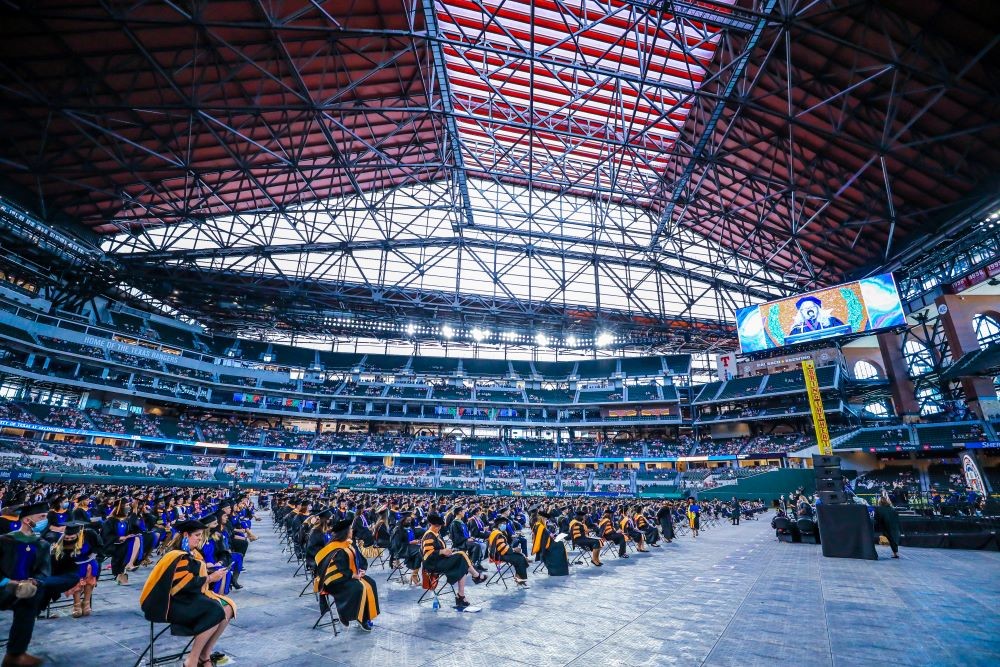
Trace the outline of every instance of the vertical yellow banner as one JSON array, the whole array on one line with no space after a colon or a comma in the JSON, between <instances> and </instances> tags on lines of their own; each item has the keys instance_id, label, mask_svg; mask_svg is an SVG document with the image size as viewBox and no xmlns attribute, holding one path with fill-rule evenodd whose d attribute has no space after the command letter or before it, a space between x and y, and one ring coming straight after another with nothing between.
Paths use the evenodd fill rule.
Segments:
<instances>
[{"instance_id":1,"label":"vertical yellow banner","mask_svg":"<svg viewBox=\"0 0 1000 667\"><path fill-rule=\"evenodd\" d=\"M832 455L832 448L830 440L828 427L817 377L814 362L808 359L802 362L802 366L808 398L819 449L821 455Z\"/></svg>"}]
</instances>

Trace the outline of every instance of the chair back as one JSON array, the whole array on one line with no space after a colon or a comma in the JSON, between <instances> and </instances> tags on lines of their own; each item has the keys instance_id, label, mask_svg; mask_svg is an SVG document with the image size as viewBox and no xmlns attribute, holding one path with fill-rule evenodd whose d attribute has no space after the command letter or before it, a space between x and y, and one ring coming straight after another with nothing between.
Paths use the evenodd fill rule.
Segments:
<instances>
[{"instance_id":1,"label":"chair back","mask_svg":"<svg viewBox=\"0 0 1000 667\"><path fill-rule=\"evenodd\" d=\"M811 535L816 533L816 523L812 520L804 517L797 520L797 526L800 532L801 533Z\"/></svg>"}]
</instances>

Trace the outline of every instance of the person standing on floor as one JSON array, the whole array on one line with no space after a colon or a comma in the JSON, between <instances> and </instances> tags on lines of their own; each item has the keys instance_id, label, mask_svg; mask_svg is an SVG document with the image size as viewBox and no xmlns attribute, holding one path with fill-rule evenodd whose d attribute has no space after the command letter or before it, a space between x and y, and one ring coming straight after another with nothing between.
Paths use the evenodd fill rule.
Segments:
<instances>
[{"instance_id":1,"label":"person standing on floor","mask_svg":"<svg viewBox=\"0 0 1000 667\"><path fill-rule=\"evenodd\" d=\"M886 536L893 554L892 558L898 559L899 555L898 551L900 538L900 523L898 514L887 494L884 491L875 508L875 518L876 528L882 535Z\"/></svg>"}]
</instances>

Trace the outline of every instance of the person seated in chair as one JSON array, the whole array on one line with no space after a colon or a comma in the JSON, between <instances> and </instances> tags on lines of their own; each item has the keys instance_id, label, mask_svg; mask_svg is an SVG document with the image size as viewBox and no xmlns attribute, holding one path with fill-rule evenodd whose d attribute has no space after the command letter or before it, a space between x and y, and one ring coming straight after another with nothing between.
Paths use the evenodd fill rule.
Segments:
<instances>
[{"instance_id":1,"label":"person seated in chair","mask_svg":"<svg viewBox=\"0 0 1000 667\"><path fill-rule=\"evenodd\" d=\"M574 519L570 520L568 533L575 547L585 550L591 551L591 563L599 567L603 565L600 560L600 553L601 543L599 539L588 537L588 529L584 521L587 513L585 509L580 508L575 511Z\"/></svg>"},{"instance_id":2,"label":"person seated in chair","mask_svg":"<svg viewBox=\"0 0 1000 667\"><path fill-rule=\"evenodd\" d=\"M643 534L645 544L658 548L660 547L659 543L659 532L657 528L645 515L640 505L633 506L633 522L637 530Z\"/></svg>"},{"instance_id":3,"label":"person seated in chair","mask_svg":"<svg viewBox=\"0 0 1000 667\"><path fill-rule=\"evenodd\" d=\"M47 593L40 581L50 573L49 544L41 540L34 528L46 518L47 503L26 504L18 508L17 529L0 537L0 610L12 610L14 619L9 631L6 654L2 666L31 666L43 664L41 659L27 653L27 649L31 641L36 617L46 603Z\"/></svg>"},{"instance_id":4,"label":"person seated in chair","mask_svg":"<svg viewBox=\"0 0 1000 667\"><path fill-rule=\"evenodd\" d=\"M453 548L467 553L475 568L481 572L487 571L481 563L486 553L486 546L483 541L472 538L468 527L465 522L466 510L461 506L456 506L453 511L453 517L448 529L449 534Z\"/></svg>"},{"instance_id":5,"label":"person seated in chair","mask_svg":"<svg viewBox=\"0 0 1000 667\"><path fill-rule=\"evenodd\" d=\"M527 582L527 571L528 561L519 547L511 547L508 541L507 532L509 519L503 515L498 515L495 520L495 526L488 539L488 552L491 559L511 564L514 570L514 582L520 586L525 586Z\"/></svg>"},{"instance_id":6,"label":"person seated in chair","mask_svg":"<svg viewBox=\"0 0 1000 667\"><path fill-rule=\"evenodd\" d=\"M601 539L607 542L612 542L618 546L618 556L621 558L628 558L626 538L620 532L616 531L612 511L606 508L598 525L598 531Z\"/></svg>"},{"instance_id":7,"label":"person seated in chair","mask_svg":"<svg viewBox=\"0 0 1000 667\"><path fill-rule=\"evenodd\" d=\"M233 586L234 576L232 555L228 548L224 539L218 528L218 516L210 515L202 521L206 526L206 534L200 550L208 571L210 575L220 569L225 571L226 575L210 586L211 591L220 595L228 595ZM236 590L243 588L239 585Z\"/></svg>"},{"instance_id":8,"label":"person seated in chair","mask_svg":"<svg viewBox=\"0 0 1000 667\"><path fill-rule=\"evenodd\" d=\"M368 562L361 551L361 547L353 543L353 530L354 516L349 514L343 519L330 524L331 540L315 555L317 587L320 593L333 596L340 621L346 627L351 620L356 620L363 631L370 632L373 627L373 620L380 614L376 582L365 574ZM326 598L321 596L321 612L326 613Z\"/></svg>"},{"instance_id":9,"label":"person seated in chair","mask_svg":"<svg viewBox=\"0 0 1000 667\"><path fill-rule=\"evenodd\" d=\"M473 566L467 554L447 548L440 534L444 524L443 518L438 513L431 513L427 515L428 528L422 539L422 559L424 571L430 574L444 575L449 584L457 584L456 599L456 608L463 609L471 605L465 597L465 581L466 575L470 576L475 584L480 584L487 580L486 576L477 571Z\"/></svg>"},{"instance_id":10,"label":"person seated in chair","mask_svg":"<svg viewBox=\"0 0 1000 667\"><path fill-rule=\"evenodd\" d=\"M390 547L391 530L389 527L389 521L388 510L384 504L376 510L377 519L372 529L374 546L382 549L386 549Z\"/></svg>"},{"instance_id":11,"label":"person seated in chair","mask_svg":"<svg viewBox=\"0 0 1000 667\"><path fill-rule=\"evenodd\" d=\"M628 509L627 507L624 516L620 519L619 524L621 534L636 545L639 552L646 552L649 550L645 548L645 534L637 529L633 520L628 514Z\"/></svg>"},{"instance_id":12,"label":"person seated in chair","mask_svg":"<svg viewBox=\"0 0 1000 667\"><path fill-rule=\"evenodd\" d=\"M190 652L184 662L184 667L211 667L214 646L236 614L235 604L227 597L213 593L209 587L225 577L226 569L219 569L210 575L200 550L205 540L206 528L200 521L189 519L175 523L177 534L168 546L168 550L152 570L140 595L140 606L147 621L169 624L183 628L194 636Z\"/></svg>"},{"instance_id":13,"label":"person seated in chair","mask_svg":"<svg viewBox=\"0 0 1000 667\"><path fill-rule=\"evenodd\" d=\"M307 559L310 563L315 561L316 556L322 548L328 544L331 538L331 531L330 527L332 522L333 510L327 509L318 513L314 518L310 520L313 524L307 538L305 551Z\"/></svg>"},{"instance_id":14,"label":"person seated in chair","mask_svg":"<svg viewBox=\"0 0 1000 667\"><path fill-rule=\"evenodd\" d=\"M52 570L54 575L68 576L66 581L76 580L76 584L65 593L73 597L73 606L72 617L91 616L92 594L97 584L100 567L98 556L103 551L103 545L98 534L87 523L79 521L69 521L63 525L64 531L58 535L58 540L51 546Z\"/></svg>"},{"instance_id":15,"label":"person seated in chair","mask_svg":"<svg viewBox=\"0 0 1000 667\"><path fill-rule=\"evenodd\" d=\"M421 546L422 542L413 528L412 511L405 510L400 513L400 518L392 532L390 540L390 549L391 567L395 569L404 565L411 570L411 584L419 584L419 571L422 555Z\"/></svg>"}]
</instances>

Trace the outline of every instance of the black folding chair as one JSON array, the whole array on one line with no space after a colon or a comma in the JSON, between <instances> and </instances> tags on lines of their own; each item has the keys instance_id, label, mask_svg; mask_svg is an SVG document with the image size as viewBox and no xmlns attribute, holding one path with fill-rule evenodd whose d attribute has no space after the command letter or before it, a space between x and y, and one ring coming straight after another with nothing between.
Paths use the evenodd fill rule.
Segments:
<instances>
[{"instance_id":1,"label":"black folding chair","mask_svg":"<svg viewBox=\"0 0 1000 667\"><path fill-rule=\"evenodd\" d=\"M334 613L335 607L335 602L330 594L323 593L316 593L319 600L321 613L312 627L313 630L332 627L335 636L339 636L339 630L338 625L341 623ZM322 611L325 603L326 610Z\"/></svg>"},{"instance_id":2,"label":"black folding chair","mask_svg":"<svg viewBox=\"0 0 1000 667\"><path fill-rule=\"evenodd\" d=\"M155 623L149 622L150 638L147 646L132 667L139 667L148 653L148 661L144 663L149 667L182 661L189 651L194 640L194 634L186 628L169 624L165 625L159 632L155 632ZM185 637L189 638L184 647L181 651L158 657L155 654L156 641L169 629L172 636Z\"/></svg>"},{"instance_id":3,"label":"black folding chair","mask_svg":"<svg viewBox=\"0 0 1000 667\"><path fill-rule=\"evenodd\" d=\"M436 597L440 597L445 591L450 591L451 594L455 594L454 586L448 582L446 576L441 584L442 577L437 574L424 572L422 579L422 585L424 592L416 603L419 605Z\"/></svg>"},{"instance_id":4,"label":"black folding chair","mask_svg":"<svg viewBox=\"0 0 1000 667\"><path fill-rule=\"evenodd\" d=\"M505 590L509 588L506 580L513 579L514 573L513 566L508 562L500 560L495 560L491 558L490 561L496 568L489 578L486 582L486 588L493 584L503 584Z\"/></svg>"}]
</instances>

